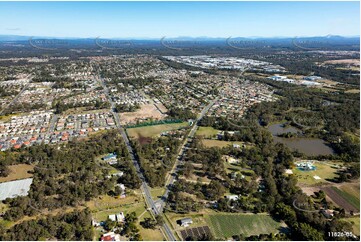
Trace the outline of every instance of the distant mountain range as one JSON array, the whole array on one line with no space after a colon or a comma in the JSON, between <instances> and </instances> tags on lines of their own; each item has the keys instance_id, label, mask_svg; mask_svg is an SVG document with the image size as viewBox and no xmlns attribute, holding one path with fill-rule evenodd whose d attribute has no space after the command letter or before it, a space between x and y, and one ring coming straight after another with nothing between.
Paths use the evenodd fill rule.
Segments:
<instances>
[{"instance_id":1,"label":"distant mountain range","mask_svg":"<svg viewBox=\"0 0 361 242\"><path fill-rule=\"evenodd\" d=\"M344 41L360 41L360 36L348 36L330 35L325 36L303 37L219 37L213 38L215 37L189 37L185 36L175 37L161 37L167 40L172 40L195 41L205 41L205 42L209 41L213 42L220 41L225 41L228 39L235 41L249 41L254 40L271 41L269 42L278 41L285 41L283 40L289 41L290 39L305 40L309 41L312 40L316 41L321 40L327 40L330 42L337 41L335 42ZM0 35L0 41L28 41L30 38L35 39L50 39L65 40L86 41L93 40L98 37L89 38L73 37L60 37L38 36L34 36L12 35ZM100 39L123 40L137 40L154 41L158 41L162 38L135 38L127 37L125 38L102 38Z\"/></svg>"}]
</instances>

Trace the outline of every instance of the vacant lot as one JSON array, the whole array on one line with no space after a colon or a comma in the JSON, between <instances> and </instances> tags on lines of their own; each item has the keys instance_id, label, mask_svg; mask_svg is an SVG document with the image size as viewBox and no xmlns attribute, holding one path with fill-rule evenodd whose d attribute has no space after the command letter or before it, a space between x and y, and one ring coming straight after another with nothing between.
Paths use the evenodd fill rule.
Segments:
<instances>
[{"instance_id":1,"label":"vacant lot","mask_svg":"<svg viewBox=\"0 0 361 242\"><path fill-rule=\"evenodd\" d=\"M196 132L196 136L202 136L206 138L210 138L218 134L219 130L217 130L212 127L199 127L197 131Z\"/></svg>"},{"instance_id":2,"label":"vacant lot","mask_svg":"<svg viewBox=\"0 0 361 242\"><path fill-rule=\"evenodd\" d=\"M136 123L137 120L141 120L149 118L153 118L154 120L158 120L163 119L166 115L161 113L153 104L145 104L147 105L142 105L140 109L134 112L127 112L121 113L119 114L120 118L121 124Z\"/></svg>"},{"instance_id":3,"label":"vacant lot","mask_svg":"<svg viewBox=\"0 0 361 242\"><path fill-rule=\"evenodd\" d=\"M209 139L203 139L202 142L203 145L207 147L221 147L219 148L225 147L229 145L237 144L242 146L244 144L243 142L235 141L236 142L230 141L213 140Z\"/></svg>"},{"instance_id":4,"label":"vacant lot","mask_svg":"<svg viewBox=\"0 0 361 242\"><path fill-rule=\"evenodd\" d=\"M213 231L216 237L220 239L229 238L234 235L244 234L246 236L262 234L277 233L279 228L281 228L281 224L272 219L269 215L265 214L231 214L224 213L220 214L213 214L208 216L209 225Z\"/></svg>"},{"instance_id":5,"label":"vacant lot","mask_svg":"<svg viewBox=\"0 0 361 242\"><path fill-rule=\"evenodd\" d=\"M30 173L29 172L33 170L34 166L25 164L20 164L16 165L12 165L7 167L10 169L10 174L6 177L0 177L0 182L4 182L18 180L32 177L33 175Z\"/></svg>"},{"instance_id":6,"label":"vacant lot","mask_svg":"<svg viewBox=\"0 0 361 242\"><path fill-rule=\"evenodd\" d=\"M182 122L184 123L164 124L154 125L135 128L131 128L127 129L128 136L138 139L141 137L153 137L161 134L162 132L174 130L184 127L185 127L189 126L187 122Z\"/></svg>"}]
</instances>

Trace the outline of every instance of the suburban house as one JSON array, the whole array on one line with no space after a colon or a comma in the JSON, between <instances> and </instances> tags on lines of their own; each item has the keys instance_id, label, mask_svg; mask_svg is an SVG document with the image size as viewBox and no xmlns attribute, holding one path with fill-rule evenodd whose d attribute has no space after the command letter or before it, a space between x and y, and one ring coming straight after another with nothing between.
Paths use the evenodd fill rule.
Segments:
<instances>
[{"instance_id":1,"label":"suburban house","mask_svg":"<svg viewBox=\"0 0 361 242\"><path fill-rule=\"evenodd\" d=\"M125 217L123 212L116 214L112 214L107 217L112 221L120 222L124 222L125 221Z\"/></svg>"},{"instance_id":2,"label":"suburban house","mask_svg":"<svg viewBox=\"0 0 361 242\"><path fill-rule=\"evenodd\" d=\"M192 220L191 218L185 218L180 220L180 225L183 227L187 227L194 222Z\"/></svg>"},{"instance_id":3,"label":"suburban house","mask_svg":"<svg viewBox=\"0 0 361 242\"><path fill-rule=\"evenodd\" d=\"M228 200L235 201L239 199L239 195L227 195L226 197Z\"/></svg>"},{"instance_id":4,"label":"suburban house","mask_svg":"<svg viewBox=\"0 0 361 242\"><path fill-rule=\"evenodd\" d=\"M102 238L101 236L101 241L121 241L120 236L119 234L115 234L114 232L108 232L110 233L103 234Z\"/></svg>"}]
</instances>

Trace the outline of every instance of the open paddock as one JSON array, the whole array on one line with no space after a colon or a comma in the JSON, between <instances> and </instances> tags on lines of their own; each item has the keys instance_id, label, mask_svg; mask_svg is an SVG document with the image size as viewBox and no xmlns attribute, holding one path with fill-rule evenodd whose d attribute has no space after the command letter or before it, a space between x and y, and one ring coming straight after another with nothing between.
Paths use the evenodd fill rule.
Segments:
<instances>
[{"instance_id":1,"label":"open paddock","mask_svg":"<svg viewBox=\"0 0 361 242\"><path fill-rule=\"evenodd\" d=\"M142 120L151 118L155 120L159 120L164 118L166 115L161 113L154 105L155 104L145 104L140 107L140 109L139 109L134 112L127 112L119 113L120 120L121 124L125 124L136 123L137 120Z\"/></svg>"},{"instance_id":2,"label":"open paddock","mask_svg":"<svg viewBox=\"0 0 361 242\"><path fill-rule=\"evenodd\" d=\"M202 139L202 144L207 147L217 147L222 148L230 145L237 144L241 146L245 143L237 141L224 141L220 140L206 139Z\"/></svg>"},{"instance_id":3,"label":"open paddock","mask_svg":"<svg viewBox=\"0 0 361 242\"><path fill-rule=\"evenodd\" d=\"M26 164L16 164L18 165L14 165L8 166L8 167L10 171L9 175L5 177L0 177L0 184L1 182L5 182L23 179L32 177L33 175L34 174L30 173L34 168L34 166Z\"/></svg>"},{"instance_id":4,"label":"open paddock","mask_svg":"<svg viewBox=\"0 0 361 242\"><path fill-rule=\"evenodd\" d=\"M234 235L244 234L246 236L274 233L278 233L281 228L282 228L282 224L274 220L267 214L243 214L221 213L208 215L208 223L215 235L217 239L222 239L229 238Z\"/></svg>"},{"instance_id":5,"label":"open paddock","mask_svg":"<svg viewBox=\"0 0 361 242\"><path fill-rule=\"evenodd\" d=\"M185 122L181 122L183 123L164 124L160 124L149 126L140 127L134 128L129 128L126 130L129 136L136 139L143 137L149 138L160 135L163 132L180 129L180 128L187 127L189 123Z\"/></svg>"}]
</instances>

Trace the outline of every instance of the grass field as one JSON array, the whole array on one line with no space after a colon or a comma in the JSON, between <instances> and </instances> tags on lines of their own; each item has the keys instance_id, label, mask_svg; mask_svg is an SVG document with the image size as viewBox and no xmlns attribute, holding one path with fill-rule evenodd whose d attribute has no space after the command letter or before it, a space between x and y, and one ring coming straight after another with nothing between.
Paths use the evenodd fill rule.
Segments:
<instances>
[{"instance_id":1,"label":"grass field","mask_svg":"<svg viewBox=\"0 0 361 242\"><path fill-rule=\"evenodd\" d=\"M149 126L135 128L131 128L127 129L127 131L128 135L136 139L138 139L141 137L153 137L159 135L163 132L168 131L179 129L179 128L188 126L188 122L184 122L182 123L168 124L164 124Z\"/></svg>"},{"instance_id":2,"label":"grass field","mask_svg":"<svg viewBox=\"0 0 361 242\"><path fill-rule=\"evenodd\" d=\"M360 217L354 217L350 218L345 218L341 220L346 221L352 223L353 227L353 233L359 236L360 234Z\"/></svg>"},{"instance_id":3,"label":"grass field","mask_svg":"<svg viewBox=\"0 0 361 242\"><path fill-rule=\"evenodd\" d=\"M233 142L229 141L213 140L209 139L203 139L202 142L203 145L207 147L220 147L220 148L235 144L243 145L243 142L239 142L237 141Z\"/></svg>"},{"instance_id":4,"label":"grass field","mask_svg":"<svg viewBox=\"0 0 361 242\"><path fill-rule=\"evenodd\" d=\"M337 173L337 169L330 166L332 165L323 163L317 162L315 162L316 170L312 171L302 171L296 168L292 170L294 175L297 177L298 181L299 184L313 185L326 182L326 179L332 179L336 177L337 176L336 171ZM314 176L318 176L322 179L315 179Z\"/></svg>"},{"instance_id":5,"label":"grass field","mask_svg":"<svg viewBox=\"0 0 361 242\"><path fill-rule=\"evenodd\" d=\"M204 136L206 138L210 138L218 134L219 130L217 130L212 127L199 127L197 130L195 135L198 136Z\"/></svg>"},{"instance_id":6,"label":"grass field","mask_svg":"<svg viewBox=\"0 0 361 242\"><path fill-rule=\"evenodd\" d=\"M231 214L224 213L220 214L212 214L207 216L208 224L216 237L217 238L222 239L229 238L234 235L244 234L246 236L262 234L277 233L279 228L281 227L281 224L272 219L269 215L263 214Z\"/></svg>"},{"instance_id":7,"label":"grass field","mask_svg":"<svg viewBox=\"0 0 361 242\"><path fill-rule=\"evenodd\" d=\"M28 172L33 170L34 166L25 164L20 164L16 165L12 165L7 167L10 169L10 174L6 177L0 177L0 182L5 182L23 179L28 178L33 176L32 174L28 173Z\"/></svg>"},{"instance_id":8,"label":"grass field","mask_svg":"<svg viewBox=\"0 0 361 242\"><path fill-rule=\"evenodd\" d=\"M165 192L165 188L163 187L159 187L161 188L151 188L151 191L150 192L153 200L157 200L161 198L161 196L163 196Z\"/></svg>"},{"instance_id":9,"label":"grass field","mask_svg":"<svg viewBox=\"0 0 361 242\"><path fill-rule=\"evenodd\" d=\"M345 187L340 189L343 189L341 190L336 187L332 187L333 190L343 198L349 202L350 204L356 208L360 209L360 196L355 196L355 195L348 192L346 192L351 190L344 188L347 186L343 186Z\"/></svg>"}]
</instances>

